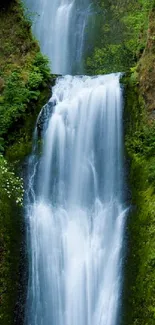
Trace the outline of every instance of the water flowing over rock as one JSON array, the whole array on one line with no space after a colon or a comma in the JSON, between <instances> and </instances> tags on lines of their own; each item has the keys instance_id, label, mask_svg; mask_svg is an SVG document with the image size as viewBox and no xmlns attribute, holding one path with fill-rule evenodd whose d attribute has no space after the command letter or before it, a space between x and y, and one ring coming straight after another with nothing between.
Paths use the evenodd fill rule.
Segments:
<instances>
[{"instance_id":1,"label":"water flowing over rock","mask_svg":"<svg viewBox=\"0 0 155 325\"><path fill-rule=\"evenodd\" d=\"M34 13L33 18L34 22L33 26L34 32L40 43L42 51L51 59L52 68L52 72L55 73L64 75L68 73L83 73L82 62L84 47L86 33L86 29L88 17L90 10L89 0L48 0L44 1L40 0L25 0L26 4L32 11Z\"/></svg>"},{"instance_id":2,"label":"water flowing over rock","mask_svg":"<svg viewBox=\"0 0 155 325\"><path fill-rule=\"evenodd\" d=\"M119 82L120 74L92 77L84 76L66 76L57 78L56 84L52 90L52 97L42 110L38 117L34 134L34 146L29 165L29 182L27 194L26 217L28 228L28 249L30 253L29 264L29 279L26 309L26 325L118 325L120 302L122 270L121 266L123 234L126 211L124 204L123 193L122 140L122 92ZM34 30L41 44L42 49L51 59L53 72L59 74L72 74L82 72L82 64L87 23L90 6L88 0L71 0L37 1L27 0L29 7L38 12L39 16L34 24Z\"/></svg>"},{"instance_id":3,"label":"water flowing over rock","mask_svg":"<svg viewBox=\"0 0 155 325\"><path fill-rule=\"evenodd\" d=\"M49 115L47 103L44 115L42 132L43 136L43 144L42 155L37 155L37 140L35 131L34 150L30 158L28 196L26 211L26 218L28 226L28 247L30 254L28 291L26 313L26 325L117 325L120 302L122 269L121 265L123 234L126 211L123 201L122 135L122 92L119 82L120 74L113 74L104 76L89 77L85 76L77 77L67 76L58 78L56 84L53 88L53 93L51 101L55 106L51 108L49 103Z\"/></svg>"}]
</instances>

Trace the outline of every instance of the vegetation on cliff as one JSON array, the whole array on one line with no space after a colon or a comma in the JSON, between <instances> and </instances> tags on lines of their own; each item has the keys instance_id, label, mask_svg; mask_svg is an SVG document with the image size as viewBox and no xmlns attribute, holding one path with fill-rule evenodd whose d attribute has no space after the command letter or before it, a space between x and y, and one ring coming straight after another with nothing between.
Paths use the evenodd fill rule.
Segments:
<instances>
[{"instance_id":1,"label":"vegetation on cliff","mask_svg":"<svg viewBox=\"0 0 155 325\"><path fill-rule=\"evenodd\" d=\"M154 156L155 148L155 126L154 122L148 122L148 120L143 99L139 92L139 87L131 82L127 78L126 91L125 120L125 139L126 155L128 159L128 182L131 193L131 209L128 220L127 263L125 269L125 290L123 300L125 303L125 310L122 324L144 325L148 324L153 325L155 321L155 311L154 307L155 301L155 273L154 269L155 257L154 253L155 247L155 213L155 160Z\"/></svg>"},{"instance_id":2,"label":"vegetation on cliff","mask_svg":"<svg viewBox=\"0 0 155 325\"><path fill-rule=\"evenodd\" d=\"M31 34L31 26L30 21L26 20L23 15L23 8L19 1L14 0L6 11L0 11L0 37L1 41L0 62L0 123L1 127L0 131L1 151L6 144L10 143L12 135L16 129L17 132L23 125L23 121L27 116L34 108L44 89L47 89L47 85L51 77L50 74L50 70L48 66L48 61L40 52L38 44Z\"/></svg>"},{"instance_id":3,"label":"vegetation on cliff","mask_svg":"<svg viewBox=\"0 0 155 325\"><path fill-rule=\"evenodd\" d=\"M154 156L155 150L155 102L154 98L155 90L155 0L94 0L96 18L94 23L96 34L91 38L93 46L88 48L86 55L86 72L92 74L100 74L118 71L131 71L124 79L125 87L125 143L127 159L129 166L129 183L131 191L131 210L128 226L128 248L124 297L125 303L123 317L123 325L155 325L155 319L155 211L155 160ZM49 95L50 91L48 85L51 78L47 60L41 53L37 42L31 35L31 22L23 16L23 8L19 0L3 1L0 5L0 37L1 41L0 50L0 180L1 184L0 199L0 289L0 323L8 325L13 323L15 305L17 296L19 273L18 275L21 237L22 220L21 215L22 211L23 189L22 179L16 176L14 170L30 151L32 130L35 122L36 116Z\"/></svg>"},{"instance_id":4,"label":"vegetation on cliff","mask_svg":"<svg viewBox=\"0 0 155 325\"><path fill-rule=\"evenodd\" d=\"M19 251L21 243L21 218L21 208L23 200L23 184L22 179L16 176L14 172L10 169L8 163L1 154L0 157L0 182L1 186L0 195L0 324L12 324L13 318L13 313L15 305L17 294L18 271L19 257Z\"/></svg>"},{"instance_id":5,"label":"vegetation on cliff","mask_svg":"<svg viewBox=\"0 0 155 325\"><path fill-rule=\"evenodd\" d=\"M100 74L120 71L128 73L123 79L125 86L125 111L124 115L125 129L125 146L128 170L129 197L130 197L131 212L129 216L127 228L128 232L127 248L128 250L125 269L125 288L123 297L124 305L122 324L133 325L151 325L155 324L155 236L155 146L155 37L155 0L95 0L94 5L96 12L96 20L94 24L98 35L95 39L95 48L91 48L86 59L86 71L91 74Z\"/></svg>"},{"instance_id":6,"label":"vegetation on cliff","mask_svg":"<svg viewBox=\"0 0 155 325\"><path fill-rule=\"evenodd\" d=\"M155 2L149 15L149 24L147 32L146 45L142 55L139 60L136 67L133 68L131 73L124 78L125 86L125 146L129 164L128 179L131 192L131 212L129 216L128 231L128 248L124 296L125 306L125 310L123 320L123 324L144 325L151 325L155 324L155 154L155 119L154 121L155 103L154 97L155 89Z\"/></svg>"},{"instance_id":7,"label":"vegetation on cliff","mask_svg":"<svg viewBox=\"0 0 155 325\"><path fill-rule=\"evenodd\" d=\"M86 60L86 68L88 73L93 74L100 74L120 71L129 73L122 79L125 86L125 111L124 115L125 129L125 148L127 157L129 193L131 210L128 221L127 230L128 234L126 263L125 268L125 282L123 298L124 306L122 325L155 325L155 232L155 135L155 101L154 97L155 91L155 0L116 0L95 0L96 16L98 20L95 24L98 36L95 41L95 48L91 48L91 53Z\"/></svg>"},{"instance_id":8,"label":"vegetation on cliff","mask_svg":"<svg viewBox=\"0 0 155 325\"><path fill-rule=\"evenodd\" d=\"M128 71L130 67L134 66L139 59L145 48L148 28L148 21L149 13L152 8L153 0L94 0L94 9L96 13L95 22L93 17L93 25L95 28L96 32L93 39L93 46L88 49L86 60L86 71L90 74L102 74L121 71L122 72ZM90 18L90 25L92 22Z\"/></svg>"},{"instance_id":9,"label":"vegetation on cliff","mask_svg":"<svg viewBox=\"0 0 155 325\"><path fill-rule=\"evenodd\" d=\"M21 243L23 222L22 211L23 187L23 180L15 174L23 175L22 169L17 168L25 157L31 151L31 144L32 132L37 114L42 106L47 100L50 94L50 90L49 86L51 79L50 71L47 58L41 54L37 41L32 37L31 30L31 22L24 17L22 3L17 0L11 0L9 1L2 1L0 7L0 37L1 41L0 50L0 181L1 185L0 198L0 276L1 280L0 285L0 323L6 325L13 324L15 305L17 300L17 296L19 277L19 264ZM17 323L20 324L19 320L23 315L19 315Z\"/></svg>"}]
</instances>

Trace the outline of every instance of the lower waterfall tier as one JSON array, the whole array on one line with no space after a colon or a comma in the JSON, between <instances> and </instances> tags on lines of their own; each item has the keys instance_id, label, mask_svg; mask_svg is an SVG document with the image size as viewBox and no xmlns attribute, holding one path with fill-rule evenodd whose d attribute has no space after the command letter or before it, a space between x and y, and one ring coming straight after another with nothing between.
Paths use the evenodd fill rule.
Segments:
<instances>
[{"instance_id":1,"label":"lower waterfall tier","mask_svg":"<svg viewBox=\"0 0 155 325\"><path fill-rule=\"evenodd\" d=\"M29 186L27 208L27 215L30 258L30 269L26 317L27 325L116 325L120 305L122 244L126 211L124 205L122 192L123 182L122 153L122 93L119 82L119 73L105 76L89 77L85 76L77 77L65 76L58 79L53 91L53 95L49 102L43 109L38 119L43 121L42 133L43 147L42 157L37 156L37 147L36 128L34 150L30 159Z\"/></svg>"}]
</instances>

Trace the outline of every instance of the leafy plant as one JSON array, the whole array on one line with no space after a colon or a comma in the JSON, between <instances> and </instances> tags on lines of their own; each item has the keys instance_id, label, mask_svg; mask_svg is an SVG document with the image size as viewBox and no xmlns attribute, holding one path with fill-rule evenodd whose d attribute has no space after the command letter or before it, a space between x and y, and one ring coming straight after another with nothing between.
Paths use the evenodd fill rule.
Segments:
<instances>
[{"instance_id":1,"label":"leafy plant","mask_svg":"<svg viewBox=\"0 0 155 325\"><path fill-rule=\"evenodd\" d=\"M7 162L1 154L0 155L0 181L1 187L0 196L0 200L4 200L4 196L6 196L11 199L11 198L15 200L17 204L22 205L23 199L23 195L24 191L23 187L23 183L22 179L16 176L15 177L15 173L11 171L9 167Z\"/></svg>"}]
</instances>

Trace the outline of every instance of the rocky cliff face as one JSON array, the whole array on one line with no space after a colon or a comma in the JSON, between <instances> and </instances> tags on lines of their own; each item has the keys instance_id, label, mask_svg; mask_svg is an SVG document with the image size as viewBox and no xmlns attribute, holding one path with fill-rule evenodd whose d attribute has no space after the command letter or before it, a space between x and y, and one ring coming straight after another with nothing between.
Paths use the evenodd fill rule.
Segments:
<instances>
[{"instance_id":1,"label":"rocky cliff face","mask_svg":"<svg viewBox=\"0 0 155 325\"><path fill-rule=\"evenodd\" d=\"M132 72L124 78L125 88L125 143L128 166L128 181L130 189L129 197L130 195L131 210L129 215L128 230L127 261L125 271L125 276L124 297L125 307L123 320L123 324L147 325L145 324L153 325L155 322L155 257L155 192L155 126L154 117L155 101L154 97L155 89L155 10L154 5L149 15L149 26L147 31L146 46L135 67L131 70Z\"/></svg>"},{"instance_id":2,"label":"rocky cliff face","mask_svg":"<svg viewBox=\"0 0 155 325\"><path fill-rule=\"evenodd\" d=\"M128 170L129 193L128 198L132 207L128 225L128 248L125 269L125 282L123 298L124 303L123 316L123 325L155 325L155 253L155 158L155 63L155 5L154 0L134 0L130 1L122 0L94 0L94 7L99 24L94 28L101 31L92 37L94 44L88 51L86 61L86 69L90 74L105 73L116 71L128 71L123 81L125 85L125 142ZM41 55L38 44L31 35L31 17L24 18L23 8L18 0L9 1L0 3L0 37L2 41L0 47L0 181L1 185L0 200L0 274L1 281L0 298L1 307L0 312L0 322L5 325L12 324L15 318L18 325L23 320L14 316L14 311L18 310L22 316L23 307L21 303L15 308L18 294L19 282L20 274L19 270L20 252L23 231L22 206L22 179L17 177L17 173L21 176L24 169L19 167L31 149L31 142L32 132L36 117L40 109L47 100L50 92L49 85L51 79L47 59Z\"/></svg>"}]
</instances>

